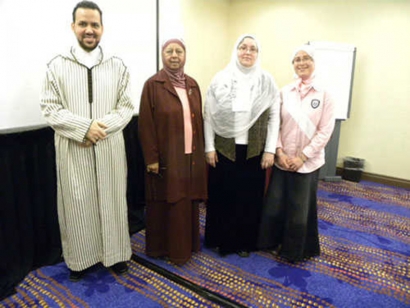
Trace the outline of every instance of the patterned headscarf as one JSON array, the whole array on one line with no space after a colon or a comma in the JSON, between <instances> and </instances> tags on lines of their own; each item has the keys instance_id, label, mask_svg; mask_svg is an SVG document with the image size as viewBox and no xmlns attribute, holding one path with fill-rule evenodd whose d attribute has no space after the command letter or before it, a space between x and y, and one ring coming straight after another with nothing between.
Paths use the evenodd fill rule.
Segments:
<instances>
[{"instance_id":1,"label":"patterned headscarf","mask_svg":"<svg viewBox=\"0 0 410 308\"><path fill-rule=\"evenodd\" d=\"M186 86L185 81L186 80L183 67L184 68L186 57L186 48L184 43L182 39L173 38L165 41L162 45L162 51L161 56L162 54L163 69L167 74L170 79L170 80L174 87L184 88L185 90ZM176 43L181 46L184 50L185 54L183 62L181 63L181 67L178 69L171 69L166 66L163 54L163 52L167 46L172 43Z\"/></svg>"}]
</instances>

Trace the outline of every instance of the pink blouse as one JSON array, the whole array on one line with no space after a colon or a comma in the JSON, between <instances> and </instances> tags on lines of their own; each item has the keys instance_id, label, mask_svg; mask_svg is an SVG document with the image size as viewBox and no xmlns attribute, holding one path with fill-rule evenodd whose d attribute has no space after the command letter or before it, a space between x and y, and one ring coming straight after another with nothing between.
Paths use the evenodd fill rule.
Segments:
<instances>
[{"instance_id":1,"label":"pink blouse","mask_svg":"<svg viewBox=\"0 0 410 308\"><path fill-rule=\"evenodd\" d=\"M189 103L187 95L186 89L175 87L175 89L181 101L183 109L184 127L185 152L185 154L191 154L192 152L192 130L191 115Z\"/></svg>"},{"instance_id":2,"label":"pink blouse","mask_svg":"<svg viewBox=\"0 0 410 308\"><path fill-rule=\"evenodd\" d=\"M306 95L302 99L296 83L283 87L281 94L281 127L277 144L277 148L282 148L285 153L290 157L300 156L302 152L308 159L297 172L302 173L310 173L324 165L325 161L325 156L324 149L332 134L335 123L335 117L334 113L335 105L334 101L327 92L314 85Z\"/></svg>"}]
</instances>

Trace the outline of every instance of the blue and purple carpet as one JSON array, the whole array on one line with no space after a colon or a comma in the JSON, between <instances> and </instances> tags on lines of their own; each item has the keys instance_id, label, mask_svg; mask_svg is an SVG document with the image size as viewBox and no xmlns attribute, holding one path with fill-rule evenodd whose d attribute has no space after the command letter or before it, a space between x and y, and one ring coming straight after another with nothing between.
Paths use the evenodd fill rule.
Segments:
<instances>
[{"instance_id":1,"label":"blue and purple carpet","mask_svg":"<svg viewBox=\"0 0 410 308\"><path fill-rule=\"evenodd\" d=\"M166 261L147 258L144 253L145 230L133 235L132 243L134 254L152 264L191 284L236 303L241 307L344 307L372 308L379 307L393 308L410 307L410 190L398 188L367 182L358 183L343 181L338 183L320 181L318 207L321 256L300 264L291 264L266 252L252 253L249 258L241 258L235 254L221 257L211 250L205 249L198 253L184 266L176 266ZM168 278L136 262L131 260L129 274L120 277L98 266L81 281L76 283L68 282L68 271L64 263L41 268L30 273L18 287L16 294L0 302L0 307L216 307L223 306ZM205 207L201 207L202 236L205 220Z\"/></svg>"}]
</instances>

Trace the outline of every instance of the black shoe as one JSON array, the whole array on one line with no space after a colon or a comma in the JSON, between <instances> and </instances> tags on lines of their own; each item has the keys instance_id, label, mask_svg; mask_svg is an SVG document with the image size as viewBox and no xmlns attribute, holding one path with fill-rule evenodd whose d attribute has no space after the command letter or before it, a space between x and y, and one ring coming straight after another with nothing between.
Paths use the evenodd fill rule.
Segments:
<instances>
[{"instance_id":1,"label":"black shoe","mask_svg":"<svg viewBox=\"0 0 410 308\"><path fill-rule=\"evenodd\" d=\"M281 249L281 245L279 245L274 248L269 250L270 253L274 256L279 256L280 254Z\"/></svg>"},{"instance_id":2,"label":"black shoe","mask_svg":"<svg viewBox=\"0 0 410 308\"><path fill-rule=\"evenodd\" d=\"M128 267L126 263L127 262L118 262L110 267L114 272L114 273L118 275L122 275L126 273L128 271Z\"/></svg>"},{"instance_id":3,"label":"black shoe","mask_svg":"<svg viewBox=\"0 0 410 308\"><path fill-rule=\"evenodd\" d=\"M216 247L211 249L221 257L226 257L228 253L222 250L221 251L219 247Z\"/></svg>"},{"instance_id":4,"label":"black shoe","mask_svg":"<svg viewBox=\"0 0 410 308\"><path fill-rule=\"evenodd\" d=\"M245 258L249 257L250 255L251 254L247 251L238 251L237 253L240 257Z\"/></svg>"},{"instance_id":5,"label":"black shoe","mask_svg":"<svg viewBox=\"0 0 410 308\"><path fill-rule=\"evenodd\" d=\"M76 271L70 270L69 276L69 280L73 282L76 282L82 279L82 278L85 274L86 270L80 271Z\"/></svg>"}]
</instances>

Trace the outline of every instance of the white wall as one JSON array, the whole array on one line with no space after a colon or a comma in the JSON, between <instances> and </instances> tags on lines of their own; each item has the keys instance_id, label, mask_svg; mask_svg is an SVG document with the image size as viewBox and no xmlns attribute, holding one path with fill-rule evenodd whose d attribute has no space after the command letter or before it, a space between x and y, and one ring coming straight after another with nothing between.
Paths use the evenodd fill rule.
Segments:
<instances>
[{"instance_id":1,"label":"white wall","mask_svg":"<svg viewBox=\"0 0 410 308\"><path fill-rule=\"evenodd\" d=\"M45 126L45 122L40 111L39 103L41 84L45 75L46 65L54 56L63 52L68 52L69 48L76 39L71 29L73 8L79 0L1 0L0 5L0 39L1 43L0 56L0 133L19 131ZM121 57L130 69L132 93L137 113L143 82L156 71L156 2L143 0L122 1L120 5L116 1L104 0L95 0L103 12L104 33L102 37L101 44L107 53L113 53Z\"/></svg>"}]
</instances>

